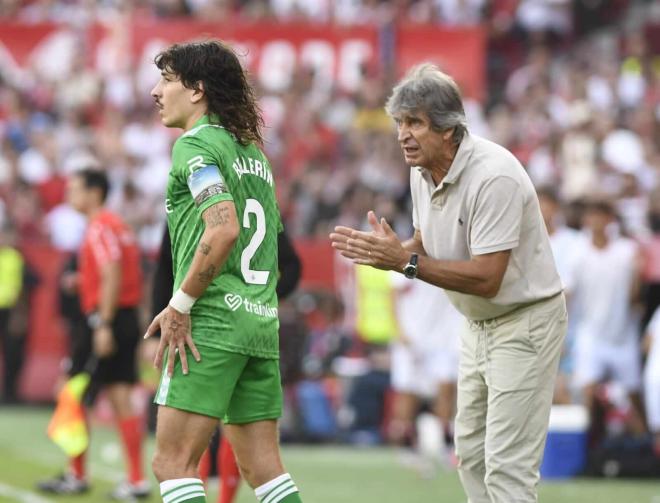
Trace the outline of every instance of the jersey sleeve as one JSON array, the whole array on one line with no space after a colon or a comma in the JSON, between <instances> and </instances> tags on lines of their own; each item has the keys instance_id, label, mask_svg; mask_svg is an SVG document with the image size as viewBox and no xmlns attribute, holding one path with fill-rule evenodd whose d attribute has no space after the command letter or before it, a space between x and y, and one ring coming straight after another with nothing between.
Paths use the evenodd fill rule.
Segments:
<instances>
[{"instance_id":1,"label":"jersey sleeve","mask_svg":"<svg viewBox=\"0 0 660 503\"><path fill-rule=\"evenodd\" d=\"M184 136L177 141L173 150L173 161L174 167L187 185L193 198L199 215L201 216L205 210L211 206L220 202L233 200L231 190L222 174L224 160L212 153L204 143L195 138Z\"/></svg>"},{"instance_id":2,"label":"jersey sleeve","mask_svg":"<svg viewBox=\"0 0 660 503\"><path fill-rule=\"evenodd\" d=\"M523 212L523 197L520 186L516 180L506 176L497 176L485 181L478 194L475 204L470 229L470 248L473 255L479 255L512 249L518 246Z\"/></svg>"},{"instance_id":3,"label":"jersey sleeve","mask_svg":"<svg viewBox=\"0 0 660 503\"><path fill-rule=\"evenodd\" d=\"M647 333L650 333L654 343L660 343L660 308L656 308L646 329Z\"/></svg>"},{"instance_id":4,"label":"jersey sleeve","mask_svg":"<svg viewBox=\"0 0 660 503\"><path fill-rule=\"evenodd\" d=\"M90 247L97 265L101 266L113 262L117 262L121 260L122 251L119 238L115 230L109 225L105 225L98 223L90 227L89 238Z\"/></svg>"},{"instance_id":5,"label":"jersey sleeve","mask_svg":"<svg viewBox=\"0 0 660 503\"><path fill-rule=\"evenodd\" d=\"M414 176L416 176L415 170L411 170L410 183L411 196L412 204L412 221L414 230L420 230L420 225L418 211L418 206L416 189L417 185L414 180Z\"/></svg>"}]
</instances>

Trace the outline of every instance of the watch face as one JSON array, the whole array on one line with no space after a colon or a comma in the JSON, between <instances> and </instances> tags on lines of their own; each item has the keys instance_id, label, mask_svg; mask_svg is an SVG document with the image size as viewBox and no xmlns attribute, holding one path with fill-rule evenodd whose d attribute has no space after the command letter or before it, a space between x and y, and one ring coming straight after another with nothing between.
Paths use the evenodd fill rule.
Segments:
<instances>
[{"instance_id":1,"label":"watch face","mask_svg":"<svg viewBox=\"0 0 660 503\"><path fill-rule=\"evenodd\" d=\"M415 265L409 264L403 269L404 275L408 278L415 278L417 273L417 268Z\"/></svg>"}]
</instances>

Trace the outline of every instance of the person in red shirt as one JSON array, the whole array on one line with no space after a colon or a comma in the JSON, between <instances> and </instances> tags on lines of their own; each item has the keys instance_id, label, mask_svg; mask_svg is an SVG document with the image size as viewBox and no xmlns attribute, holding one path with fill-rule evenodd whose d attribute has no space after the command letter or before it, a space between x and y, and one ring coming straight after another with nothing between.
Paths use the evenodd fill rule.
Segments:
<instances>
[{"instance_id":1,"label":"person in red shirt","mask_svg":"<svg viewBox=\"0 0 660 503\"><path fill-rule=\"evenodd\" d=\"M68 181L67 194L69 204L87 217L88 226L79 252L77 282L81 308L88 321L88 331L78 340L73 340L72 364L68 374L73 375L93 366L91 390L93 395L103 387L114 411L127 460L128 480L117 487L110 495L112 499L132 501L149 495L149 486L144 477L142 462L142 439L143 421L134 411L131 400L131 391L137 380L136 353L140 336L137 307L141 299L142 276L139 250L132 230L116 215L103 207L110 186L106 174L100 170L87 169L74 173ZM46 492L61 494L82 494L90 488L85 478L84 454L71 460L69 472L52 480L40 483L37 487Z\"/></svg>"}]
</instances>

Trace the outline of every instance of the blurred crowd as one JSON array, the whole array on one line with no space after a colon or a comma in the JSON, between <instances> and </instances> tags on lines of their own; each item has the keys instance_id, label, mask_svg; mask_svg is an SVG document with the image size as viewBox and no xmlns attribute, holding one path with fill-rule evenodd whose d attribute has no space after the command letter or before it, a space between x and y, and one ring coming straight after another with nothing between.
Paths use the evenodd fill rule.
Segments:
<instances>
[{"instance_id":1,"label":"blurred crowd","mask_svg":"<svg viewBox=\"0 0 660 503\"><path fill-rule=\"evenodd\" d=\"M270 19L290 21L295 20L318 23L335 22L341 24L382 23L398 18L418 23L436 22L446 25L479 25L488 17L492 17L501 27L518 20L525 28L534 29L549 27L565 33L571 28L573 6L570 1L502 0L283 0L101 0L6 0L2 5L0 15L30 22L75 20L79 22L102 18L130 10L138 11L142 15L160 17L189 16L206 20L217 21L229 19L256 20ZM594 8L589 2L584 2L586 11Z\"/></svg>"},{"instance_id":2,"label":"blurred crowd","mask_svg":"<svg viewBox=\"0 0 660 503\"><path fill-rule=\"evenodd\" d=\"M477 0L148 0L136 1L37 0L1 2L0 21L85 23L135 12L141 16L165 17L188 16L209 20L246 19L304 20L308 22L373 23L384 27L394 19L451 26L484 26L488 35L486 100L480 101L464 96L470 131L507 147L520 159L535 184L555 208L547 223L573 229L576 236L562 253L584 257L591 250L594 220L583 221L595 205L608 215L606 236L631 243L634 268L628 279L645 286L628 296L612 295L610 302L627 303L622 316L634 323L625 337L637 340L660 301L660 19L660 1ZM145 255L153 257L160 244L165 215L163 201L174 132L161 127L148 92L153 75L130 71L104 72L90 70L82 53L58 79L42 79L43 69L31 67L18 77L0 69L0 225L7 230L5 243L50 243L62 252L75 252L85 227L83 218L64 203L66 176L79 168L97 165L107 170L113 182L109 205L134 227ZM299 68L290 88L280 92L258 89L266 122L265 149L275 171L282 213L291 237L324 239L335 224L362 227L369 208L390 221L401 236L411 235L409 176L402 162L393 124L382 108L397 76L386 67L382 72L367 69L355 93L322 84L309 69ZM337 358L355 351L355 333L368 348L384 347L399 336L397 321L372 341L357 324L356 291L301 296L293 309L309 314L303 374L318 377L332 373L365 375L370 367L377 375L364 386L379 388L379 410L371 415L380 421L387 395L379 375L389 369L389 360L379 351L367 350L364 369ZM584 385L593 384L587 379L558 392L562 402L583 400ZM589 299L588 282L564 278L576 298ZM299 330L299 323L283 309L283 329ZM585 299L572 307L577 326L589 302ZM626 390L640 392L642 366ZM341 281L342 290L355 288L355 281ZM642 416L636 426L638 432L647 428ZM635 345L635 358L641 362L641 348ZM616 256L608 267L622 267ZM308 388L300 398L317 396Z\"/></svg>"}]
</instances>

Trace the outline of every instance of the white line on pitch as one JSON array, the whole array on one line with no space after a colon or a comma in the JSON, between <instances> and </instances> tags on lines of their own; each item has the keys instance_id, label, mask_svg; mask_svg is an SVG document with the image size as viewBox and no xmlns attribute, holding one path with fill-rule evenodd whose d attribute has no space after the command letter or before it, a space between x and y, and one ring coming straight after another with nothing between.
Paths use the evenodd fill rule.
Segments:
<instances>
[{"instance_id":1,"label":"white line on pitch","mask_svg":"<svg viewBox=\"0 0 660 503\"><path fill-rule=\"evenodd\" d=\"M17 488L0 482L0 495L9 497L13 498L21 503L54 503L53 500L47 499L37 495L29 491Z\"/></svg>"}]
</instances>

